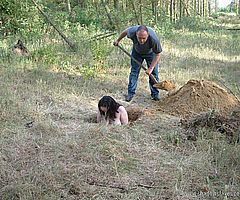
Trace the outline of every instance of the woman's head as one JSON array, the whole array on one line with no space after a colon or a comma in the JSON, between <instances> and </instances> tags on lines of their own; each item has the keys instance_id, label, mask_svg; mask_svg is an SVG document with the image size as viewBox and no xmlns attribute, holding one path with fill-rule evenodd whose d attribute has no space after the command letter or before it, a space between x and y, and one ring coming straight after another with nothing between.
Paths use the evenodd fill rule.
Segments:
<instances>
[{"instance_id":1,"label":"woman's head","mask_svg":"<svg viewBox=\"0 0 240 200\"><path fill-rule=\"evenodd\" d=\"M104 96L99 100L98 107L99 111L101 115L104 115L106 119L109 118L114 119L115 117L115 113L117 112L119 111L117 111L120 105L121 104L119 104L110 96Z\"/></svg>"}]
</instances>

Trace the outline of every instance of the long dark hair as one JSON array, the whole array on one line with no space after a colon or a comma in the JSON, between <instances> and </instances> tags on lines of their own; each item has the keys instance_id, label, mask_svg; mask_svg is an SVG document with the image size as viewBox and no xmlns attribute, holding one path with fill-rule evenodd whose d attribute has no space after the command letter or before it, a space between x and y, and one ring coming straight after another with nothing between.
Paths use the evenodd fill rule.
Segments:
<instances>
[{"instance_id":1,"label":"long dark hair","mask_svg":"<svg viewBox=\"0 0 240 200\"><path fill-rule=\"evenodd\" d=\"M115 119L116 115L115 117L116 111L118 114L118 109L121 105L114 100L111 96L104 96L99 100L98 107L99 111L101 115L101 116L105 116L106 121L108 118L111 119ZM100 107L105 107L107 108L107 112L106 113L102 111Z\"/></svg>"}]
</instances>

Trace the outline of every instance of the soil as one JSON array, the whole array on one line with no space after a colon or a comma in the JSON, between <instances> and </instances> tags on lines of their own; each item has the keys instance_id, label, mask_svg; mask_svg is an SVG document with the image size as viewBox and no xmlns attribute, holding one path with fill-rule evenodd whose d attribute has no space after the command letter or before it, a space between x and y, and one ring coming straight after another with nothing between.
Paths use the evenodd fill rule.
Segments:
<instances>
[{"instance_id":1,"label":"soil","mask_svg":"<svg viewBox=\"0 0 240 200\"><path fill-rule=\"evenodd\" d=\"M234 110L230 115L223 115L220 113L215 111L211 111L206 113L202 113L190 119L186 120L181 120L181 124L186 130L186 136L187 134L189 140L196 140L198 136L198 130L201 128L205 128L222 133L226 135L229 142L232 143L239 142L240 138L240 107Z\"/></svg>"},{"instance_id":2,"label":"soil","mask_svg":"<svg viewBox=\"0 0 240 200\"><path fill-rule=\"evenodd\" d=\"M147 116L149 117L154 116L155 111L150 109L144 108L142 108L138 106L129 106L125 108L127 109L126 110L128 114L128 118L130 123L136 121L142 116Z\"/></svg>"},{"instance_id":3,"label":"soil","mask_svg":"<svg viewBox=\"0 0 240 200\"><path fill-rule=\"evenodd\" d=\"M170 95L164 98L160 101L158 105L158 109L168 114L180 117L186 119L193 117L199 114L204 112L208 112L212 110L216 110L223 115L229 115L234 109L240 105L239 100L234 95L230 93L225 89L221 87L215 83L211 81L203 80L190 80L178 90Z\"/></svg>"},{"instance_id":4,"label":"soil","mask_svg":"<svg viewBox=\"0 0 240 200\"><path fill-rule=\"evenodd\" d=\"M154 88L155 87L159 89L161 89L167 91L171 91L175 89L176 87L175 83L171 80L167 80L154 84Z\"/></svg>"}]
</instances>

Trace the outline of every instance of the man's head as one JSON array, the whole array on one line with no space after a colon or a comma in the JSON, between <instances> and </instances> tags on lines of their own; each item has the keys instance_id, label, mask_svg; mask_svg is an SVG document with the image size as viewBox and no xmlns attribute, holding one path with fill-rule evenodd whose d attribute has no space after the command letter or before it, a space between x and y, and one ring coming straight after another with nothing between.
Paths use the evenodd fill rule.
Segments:
<instances>
[{"instance_id":1,"label":"man's head","mask_svg":"<svg viewBox=\"0 0 240 200\"><path fill-rule=\"evenodd\" d=\"M143 44L147 41L149 35L148 30L148 28L146 26L142 25L140 25L137 30L136 33L137 38L138 42L142 45Z\"/></svg>"}]
</instances>

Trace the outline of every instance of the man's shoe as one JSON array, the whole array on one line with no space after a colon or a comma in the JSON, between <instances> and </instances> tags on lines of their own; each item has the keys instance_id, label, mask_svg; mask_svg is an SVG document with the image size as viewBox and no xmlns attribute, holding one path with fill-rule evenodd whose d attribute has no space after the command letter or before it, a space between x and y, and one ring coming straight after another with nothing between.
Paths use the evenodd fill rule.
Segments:
<instances>
[{"instance_id":1,"label":"man's shoe","mask_svg":"<svg viewBox=\"0 0 240 200\"><path fill-rule=\"evenodd\" d=\"M132 95L128 95L125 97L125 101L130 102L132 100L133 96Z\"/></svg>"},{"instance_id":2,"label":"man's shoe","mask_svg":"<svg viewBox=\"0 0 240 200\"><path fill-rule=\"evenodd\" d=\"M157 101L161 100L160 99L160 97L159 96L156 96L152 97L152 100Z\"/></svg>"}]
</instances>

